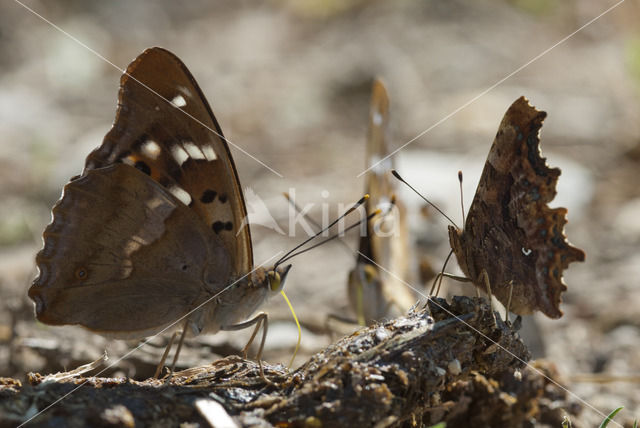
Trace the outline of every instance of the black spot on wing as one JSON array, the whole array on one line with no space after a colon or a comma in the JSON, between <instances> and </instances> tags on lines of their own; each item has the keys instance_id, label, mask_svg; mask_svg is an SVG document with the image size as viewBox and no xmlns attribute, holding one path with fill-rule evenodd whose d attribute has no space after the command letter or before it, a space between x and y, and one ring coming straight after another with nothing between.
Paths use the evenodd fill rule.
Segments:
<instances>
[{"instance_id":1,"label":"black spot on wing","mask_svg":"<svg viewBox=\"0 0 640 428\"><path fill-rule=\"evenodd\" d=\"M230 221L225 222L219 221L217 221L212 224L212 228L215 233L218 234L222 231L224 230L231 231L233 228L233 223Z\"/></svg>"},{"instance_id":2,"label":"black spot on wing","mask_svg":"<svg viewBox=\"0 0 640 428\"><path fill-rule=\"evenodd\" d=\"M208 189L203 192L203 193L200 199L201 203L212 203L217 195L217 192L213 190L209 189Z\"/></svg>"},{"instance_id":3,"label":"black spot on wing","mask_svg":"<svg viewBox=\"0 0 640 428\"><path fill-rule=\"evenodd\" d=\"M224 223L220 221L217 221L212 224L212 228L215 233L218 234L224 229L225 225Z\"/></svg>"},{"instance_id":4,"label":"black spot on wing","mask_svg":"<svg viewBox=\"0 0 640 428\"><path fill-rule=\"evenodd\" d=\"M134 167L138 169L149 176L151 174L151 170L147 163L139 160L140 161L135 162Z\"/></svg>"}]
</instances>

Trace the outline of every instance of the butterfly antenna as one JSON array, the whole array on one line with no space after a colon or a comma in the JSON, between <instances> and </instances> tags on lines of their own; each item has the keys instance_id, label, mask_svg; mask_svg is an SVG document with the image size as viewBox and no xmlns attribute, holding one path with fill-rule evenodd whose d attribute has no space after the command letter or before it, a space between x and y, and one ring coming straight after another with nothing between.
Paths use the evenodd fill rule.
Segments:
<instances>
[{"instance_id":1,"label":"butterfly antenna","mask_svg":"<svg viewBox=\"0 0 640 428\"><path fill-rule=\"evenodd\" d=\"M462 188L463 180L463 174L461 170L459 170L458 173L458 177L460 189L460 199L462 212L462 216L463 232L466 223L465 218L464 202L463 193L463 186Z\"/></svg>"},{"instance_id":2,"label":"butterfly antenna","mask_svg":"<svg viewBox=\"0 0 640 428\"><path fill-rule=\"evenodd\" d=\"M341 236L340 234L336 234L329 237L307 248L289 256L286 260L288 260L296 256L304 253L322 245L335 239ZM379 208L368 215L365 219L362 219L355 223L347 227L343 232L343 234L347 233L354 228L360 226L364 222L368 222L374 217L381 214L383 211ZM391 201L391 206L384 214L385 216L391 212L391 207L395 206L396 202L396 196L392 194ZM348 248L346 244L343 245Z\"/></svg>"},{"instance_id":3,"label":"butterfly antenna","mask_svg":"<svg viewBox=\"0 0 640 428\"><path fill-rule=\"evenodd\" d=\"M280 264L294 257L307 252L311 250L335 239L340 237L340 233L336 233L336 234L325 239L305 249L293 254L289 255L283 260L279 261ZM346 233L356 227L360 226L364 222L368 222L372 218L377 215L379 215L382 211L381 209L377 209L370 214L364 219L362 219L355 223L347 227L342 233Z\"/></svg>"},{"instance_id":4,"label":"butterfly antenna","mask_svg":"<svg viewBox=\"0 0 640 428\"><path fill-rule=\"evenodd\" d=\"M406 185L425 201L427 203L435 209L454 225L458 229L459 229L456 223L448 216L437 206L425 197L406 181L402 178L396 170L391 170L392 174L400 181Z\"/></svg>"},{"instance_id":5,"label":"butterfly antenna","mask_svg":"<svg viewBox=\"0 0 640 428\"><path fill-rule=\"evenodd\" d=\"M283 195L294 209L297 213L302 214L305 219L314 226L315 229L318 230L322 229L322 226L311 217L305 213L303 213L301 209L290 196L288 192L283 192ZM339 241L342 245L345 250L351 255L353 251L344 241Z\"/></svg>"},{"instance_id":6,"label":"butterfly antenna","mask_svg":"<svg viewBox=\"0 0 640 428\"><path fill-rule=\"evenodd\" d=\"M274 269L289 258L290 255L323 233L328 230L336 224L342 219L354 211L363 204L369 199L369 195L366 194L350 208L332 222L326 227L322 229L301 243L296 246L288 252L279 260L275 264Z\"/></svg>"}]
</instances>

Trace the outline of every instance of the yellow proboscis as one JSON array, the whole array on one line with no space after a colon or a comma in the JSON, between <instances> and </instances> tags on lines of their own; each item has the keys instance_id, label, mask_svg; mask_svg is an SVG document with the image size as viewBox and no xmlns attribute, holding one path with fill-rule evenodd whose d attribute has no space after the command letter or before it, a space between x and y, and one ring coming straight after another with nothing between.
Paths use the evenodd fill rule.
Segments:
<instances>
[{"instance_id":1,"label":"yellow proboscis","mask_svg":"<svg viewBox=\"0 0 640 428\"><path fill-rule=\"evenodd\" d=\"M287 368L291 369L295 358L299 349L301 341L301 334L302 336L301 327L299 321L296 315L292 305L282 289L280 292L287 304L292 314L297 326L298 332L298 338L295 349L289 364Z\"/></svg>"}]
</instances>

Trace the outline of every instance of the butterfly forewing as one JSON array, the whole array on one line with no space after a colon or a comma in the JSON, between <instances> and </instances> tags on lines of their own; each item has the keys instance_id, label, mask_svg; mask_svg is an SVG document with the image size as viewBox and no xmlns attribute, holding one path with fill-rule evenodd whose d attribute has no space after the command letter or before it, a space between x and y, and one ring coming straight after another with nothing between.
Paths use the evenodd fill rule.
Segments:
<instances>
[{"instance_id":1,"label":"butterfly forewing","mask_svg":"<svg viewBox=\"0 0 640 428\"><path fill-rule=\"evenodd\" d=\"M250 234L248 225L239 230L246 216L246 209L236 170L226 142L209 105L193 77L185 66L175 55L161 48L151 48L142 53L128 68L121 81L116 118L111 131L106 135L102 144L87 157L85 168L89 170L121 162L134 166L162 185L179 200L193 209L198 215L220 238L232 257L235 277L245 274L253 268Z\"/></svg>"}]
</instances>

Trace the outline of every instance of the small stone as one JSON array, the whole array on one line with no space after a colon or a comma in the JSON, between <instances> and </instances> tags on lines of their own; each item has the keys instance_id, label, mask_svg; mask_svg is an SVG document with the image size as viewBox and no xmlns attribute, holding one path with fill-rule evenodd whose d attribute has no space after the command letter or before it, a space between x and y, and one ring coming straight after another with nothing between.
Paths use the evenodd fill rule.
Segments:
<instances>
[{"instance_id":1,"label":"small stone","mask_svg":"<svg viewBox=\"0 0 640 428\"><path fill-rule=\"evenodd\" d=\"M134 418L131 412L125 406L121 405L116 405L106 409L102 413L100 419L108 425L126 427L135 427L135 423Z\"/></svg>"},{"instance_id":2,"label":"small stone","mask_svg":"<svg viewBox=\"0 0 640 428\"><path fill-rule=\"evenodd\" d=\"M450 374L455 375L459 375L461 372L461 365L459 361L460 360L454 359L448 363L448 367L447 368Z\"/></svg>"},{"instance_id":3,"label":"small stone","mask_svg":"<svg viewBox=\"0 0 640 428\"><path fill-rule=\"evenodd\" d=\"M389 332L385 329L381 327L376 329L375 336L378 341L381 342L389 338L390 336Z\"/></svg>"}]
</instances>

